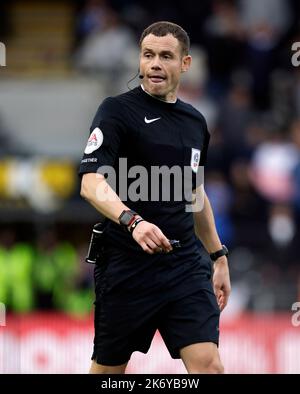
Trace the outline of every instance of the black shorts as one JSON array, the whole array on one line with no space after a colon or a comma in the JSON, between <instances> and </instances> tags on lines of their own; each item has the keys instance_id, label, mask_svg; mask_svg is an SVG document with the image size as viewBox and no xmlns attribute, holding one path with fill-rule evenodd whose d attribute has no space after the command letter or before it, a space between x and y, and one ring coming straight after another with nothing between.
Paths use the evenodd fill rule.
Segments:
<instances>
[{"instance_id":1,"label":"black shorts","mask_svg":"<svg viewBox=\"0 0 300 394\"><path fill-rule=\"evenodd\" d=\"M180 349L190 344L202 342L212 342L218 345L219 335L219 319L220 313L212 287L211 280L211 263L206 253L195 245L194 249L176 251L167 255L149 255L142 252L133 254L112 248L107 251L107 257L105 262L95 266L95 290L96 296L94 325L95 329L94 348L92 359L100 364L112 366L123 364L127 362L134 351L147 353L155 333L158 328L172 358L180 358Z\"/></svg>"}]
</instances>

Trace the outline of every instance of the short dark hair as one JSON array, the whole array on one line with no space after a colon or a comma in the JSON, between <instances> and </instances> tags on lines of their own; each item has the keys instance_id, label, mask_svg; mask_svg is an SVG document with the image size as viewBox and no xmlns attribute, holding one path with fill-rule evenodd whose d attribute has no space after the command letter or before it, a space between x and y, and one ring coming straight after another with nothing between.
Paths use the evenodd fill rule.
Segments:
<instances>
[{"instance_id":1,"label":"short dark hair","mask_svg":"<svg viewBox=\"0 0 300 394\"><path fill-rule=\"evenodd\" d=\"M145 29L142 34L140 38L139 45L141 46L142 42L147 35L152 34L158 37L162 37L171 34L178 40L181 45L183 55L188 55L190 47L190 39L186 31L180 26L174 23L166 21L160 21L152 24Z\"/></svg>"}]
</instances>

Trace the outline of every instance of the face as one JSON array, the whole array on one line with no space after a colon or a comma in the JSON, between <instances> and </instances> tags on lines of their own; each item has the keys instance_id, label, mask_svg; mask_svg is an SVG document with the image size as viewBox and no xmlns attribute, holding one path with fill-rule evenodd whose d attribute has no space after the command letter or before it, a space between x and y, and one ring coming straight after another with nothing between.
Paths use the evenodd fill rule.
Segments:
<instances>
[{"instance_id":1,"label":"face","mask_svg":"<svg viewBox=\"0 0 300 394\"><path fill-rule=\"evenodd\" d=\"M179 84L181 73L187 71L191 63L191 56L183 56L182 54L180 42L171 34L162 37L158 37L152 34L148 34L141 43L140 64L140 72L144 77L142 81L145 90L152 95L167 101L171 101L175 100Z\"/></svg>"}]
</instances>

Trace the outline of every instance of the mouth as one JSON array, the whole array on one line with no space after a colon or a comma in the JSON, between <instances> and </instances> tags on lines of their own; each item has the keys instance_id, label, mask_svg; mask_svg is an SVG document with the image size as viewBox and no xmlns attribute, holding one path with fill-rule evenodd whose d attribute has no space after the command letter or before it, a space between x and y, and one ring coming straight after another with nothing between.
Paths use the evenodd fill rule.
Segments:
<instances>
[{"instance_id":1,"label":"mouth","mask_svg":"<svg viewBox=\"0 0 300 394\"><path fill-rule=\"evenodd\" d=\"M151 80L150 81L156 84L163 82L166 78L166 77L159 75L151 75L147 77Z\"/></svg>"}]
</instances>

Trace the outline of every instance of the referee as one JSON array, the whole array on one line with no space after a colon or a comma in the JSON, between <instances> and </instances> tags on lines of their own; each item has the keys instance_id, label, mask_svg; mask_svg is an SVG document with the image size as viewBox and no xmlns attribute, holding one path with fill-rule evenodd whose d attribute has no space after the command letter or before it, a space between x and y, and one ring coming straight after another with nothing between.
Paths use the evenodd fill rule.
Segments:
<instances>
[{"instance_id":1,"label":"referee","mask_svg":"<svg viewBox=\"0 0 300 394\"><path fill-rule=\"evenodd\" d=\"M140 38L140 59L139 72L142 84L136 88L115 97L107 97L99 107L91 126L90 134L79 171L82 177L81 196L106 217L104 258L94 267L95 287L94 348L90 373L124 373L133 351L148 352L154 335L158 329L172 358L181 358L189 373L222 373L223 369L218 350L220 312L226 306L230 292L230 282L226 247L221 243L216 230L211 205L196 175L205 164L209 138L205 119L195 108L176 97L181 74L189 70L192 58L189 54L189 36L180 26L169 22L157 22L145 29ZM186 194L182 191L180 200L174 191L179 184L190 176L194 200L203 202L202 210L188 210ZM150 179L154 168L175 168L181 170L182 178L170 177L169 184L159 179ZM132 193L138 181L132 175L137 168L142 168L148 177L139 184L140 199ZM108 167L115 170L117 187L113 187L106 176ZM128 168L128 180L121 176L124 165L120 167L120 159L125 160ZM128 196L121 196L119 188L126 183ZM162 194L170 192L168 201ZM172 245L169 240L176 240L178 244Z\"/></svg>"}]
</instances>

